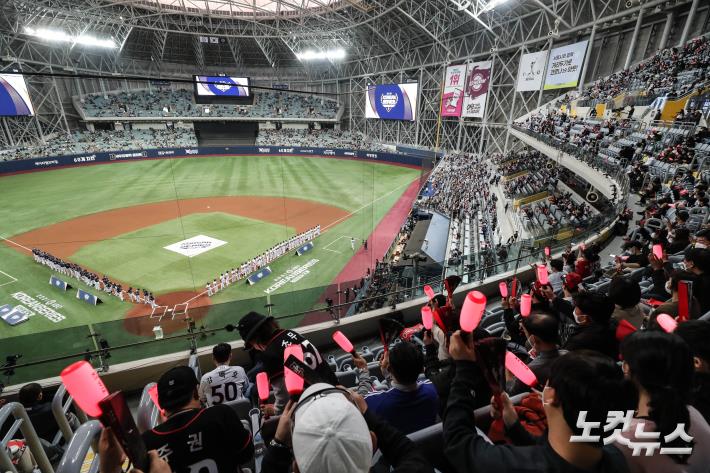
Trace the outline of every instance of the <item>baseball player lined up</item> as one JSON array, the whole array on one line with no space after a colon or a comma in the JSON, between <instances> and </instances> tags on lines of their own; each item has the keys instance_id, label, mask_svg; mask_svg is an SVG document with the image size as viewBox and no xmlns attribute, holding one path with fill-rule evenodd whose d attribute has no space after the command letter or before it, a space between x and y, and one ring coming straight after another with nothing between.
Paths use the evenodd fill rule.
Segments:
<instances>
[{"instance_id":1,"label":"baseball player lined up","mask_svg":"<svg viewBox=\"0 0 710 473\"><path fill-rule=\"evenodd\" d=\"M75 279L96 290L104 292L118 298L122 301L130 300L130 302L147 304L156 308L155 299L152 293L144 289L141 297L140 290L131 288L124 290L122 285L113 281L106 275L100 278L98 275L87 270L76 264L65 261L46 252L36 248L32 250L33 257L36 262L45 266L58 273Z\"/></svg>"},{"instance_id":2,"label":"baseball player lined up","mask_svg":"<svg viewBox=\"0 0 710 473\"><path fill-rule=\"evenodd\" d=\"M243 263L238 268L233 268L222 273L212 281L208 281L205 285L205 290L208 296L212 296L228 287L228 286L248 277L251 273L255 272L289 252L296 249L313 240L321 234L321 226L319 224L276 245L259 255Z\"/></svg>"}]
</instances>

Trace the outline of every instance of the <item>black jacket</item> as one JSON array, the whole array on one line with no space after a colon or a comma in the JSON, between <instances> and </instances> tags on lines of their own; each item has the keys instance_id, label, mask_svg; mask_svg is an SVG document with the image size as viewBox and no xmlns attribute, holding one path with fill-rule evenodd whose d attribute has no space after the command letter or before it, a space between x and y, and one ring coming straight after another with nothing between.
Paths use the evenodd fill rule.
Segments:
<instances>
[{"instance_id":1,"label":"black jacket","mask_svg":"<svg viewBox=\"0 0 710 473\"><path fill-rule=\"evenodd\" d=\"M459 473L482 473L486 472L505 473L531 473L535 472L558 473L581 473L582 471L567 462L554 451L543 436L541 444L531 446L517 447L506 445L494 445L488 442L486 438L478 434L473 419L474 404L473 379L483 376L474 362L456 362L457 369L444 419L444 433L445 452L450 462ZM622 452L611 445L602 448L603 457L592 473L625 473L629 470Z\"/></svg>"},{"instance_id":2,"label":"black jacket","mask_svg":"<svg viewBox=\"0 0 710 473\"><path fill-rule=\"evenodd\" d=\"M616 339L615 329L611 323L605 326L593 323L585 326L577 326L567 339L562 348L569 351L585 349L599 352L608 356L615 360L618 360L618 342Z\"/></svg>"},{"instance_id":3,"label":"black jacket","mask_svg":"<svg viewBox=\"0 0 710 473\"><path fill-rule=\"evenodd\" d=\"M692 400L691 405L697 409L702 414L706 421L710 422L710 373L704 373L695 371L694 376L694 381L692 393Z\"/></svg>"},{"instance_id":4,"label":"black jacket","mask_svg":"<svg viewBox=\"0 0 710 473\"><path fill-rule=\"evenodd\" d=\"M377 417L368 410L364 413L364 417L370 430L376 434L378 447L387 463L392 466L392 473L434 473L434 469L418 450L416 445L404 435ZM266 452L262 462L261 473L290 473L293 459L291 451L285 448L269 447Z\"/></svg>"}]
</instances>

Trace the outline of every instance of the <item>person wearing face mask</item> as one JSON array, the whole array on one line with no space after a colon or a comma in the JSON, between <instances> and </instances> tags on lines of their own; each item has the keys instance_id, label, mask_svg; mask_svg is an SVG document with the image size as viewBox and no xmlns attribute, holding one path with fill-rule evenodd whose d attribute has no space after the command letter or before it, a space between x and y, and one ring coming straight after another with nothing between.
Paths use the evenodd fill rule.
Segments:
<instances>
[{"instance_id":1,"label":"person wearing face mask","mask_svg":"<svg viewBox=\"0 0 710 473\"><path fill-rule=\"evenodd\" d=\"M693 287L695 287L696 279L695 275L689 272L680 270L675 270L671 273L671 277L665 282L664 289L668 294L671 294L671 298L652 311L650 319L653 321L658 314L667 314L675 318L678 316L678 283L681 281L689 281L693 283ZM696 297L693 297L689 309L689 318L696 319L700 317L701 311L699 303Z\"/></svg>"},{"instance_id":2,"label":"person wearing face mask","mask_svg":"<svg viewBox=\"0 0 710 473\"><path fill-rule=\"evenodd\" d=\"M686 227L680 227L675 230L674 235L673 241L666 248L667 254L671 255L679 253L685 250L690 244L690 230Z\"/></svg>"},{"instance_id":3,"label":"person wearing face mask","mask_svg":"<svg viewBox=\"0 0 710 473\"><path fill-rule=\"evenodd\" d=\"M685 251L683 262L686 270L694 274L698 280L694 287L694 293L697 297L700 304L700 309L703 314L710 311L710 250L706 249L692 248Z\"/></svg>"},{"instance_id":4,"label":"person wearing face mask","mask_svg":"<svg viewBox=\"0 0 710 473\"><path fill-rule=\"evenodd\" d=\"M710 247L710 229L703 229L694 234L695 240L693 247L701 249L706 249Z\"/></svg>"},{"instance_id":5,"label":"person wearing face mask","mask_svg":"<svg viewBox=\"0 0 710 473\"><path fill-rule=\"evenodd\" d=\"M606 355L613 359L618 359L618 345L615 334L615 328L611 322L611 317L614 310L614 305L608 297L601 293L581 292L574 297L574 305L573 316L575 324L562 347L568 351L585 350L593 350Z\"/></svg>"},{"instance_id":6,"label":"person wearing face mask","mask_svg":"<svg viewBox=\"0 0 710 473\"><path fill-rule=\"evenodd\" d=\"M617 276L612 279L609 288L609 296L615 306L612 318L618 322L625 320L636 328L640 328L644 319L644 314L639 306L641 298L641 289L639 283L626 277L621 277Z\"/></svg>"},{"instance_id":7,"label":"person wearing face mask","mask_svg":"<svg viewBox=\"0 0 710 473\"><path fill-rule=\"evenodd\" d=\"M520 320L522 328L533 357L528 366L535 374L540 384L544 384L550 376L550 368L554 361L566 352L558 349L559 327L559 321L556 316L545 311L536 310L527 317ZM531 390L530 388L516 378L508 391L511 396Z\"/></svg>"},{"instance_id":8,"label":"person wearing face mask","mask_svg":"<svg viewBox=\"0 0 710 473\"><path fill-rule=\"evenodd\" d=\"M456 362L457 372L451 388L451 394L444 416L443 431L446 456L457 472L494 472L498 473L529 472L568 473L625 473L629 471L622 453L617 447L602 444L603 434L601 426L591 432L600 437L592 441L572 442L570 438L583 432L577 425L579 411L587 411L586 420L604 426L609 411L625 410L629 407L628 384L613 361L594 352L582 351L561 356L553 363L549 380L542 393L542 402L548 424L548 431L534 444L525 446L493 445L478 433L473 421L476 391L472 389L473 380L483 375L476 361L476 351L471 340L458 331L452 335L450 347L451 355ZM507 396L504 392L501 396L504 423L507 429L520 424Z\"/></svg>"}]
</instances>

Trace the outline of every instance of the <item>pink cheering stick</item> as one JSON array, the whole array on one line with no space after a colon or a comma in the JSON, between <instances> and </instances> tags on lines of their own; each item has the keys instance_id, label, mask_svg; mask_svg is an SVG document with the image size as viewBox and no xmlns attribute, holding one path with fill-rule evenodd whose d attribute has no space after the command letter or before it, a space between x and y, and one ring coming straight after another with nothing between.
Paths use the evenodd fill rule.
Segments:
<instances>
[{"instance_id":1,"label":"pink cheering stick","mask_svg":"<svg viewBox=\"0 0 710 473\"><path fill-rule=\"evenodd\" d=\"M154 385L150 387L148 391L149 396L154 404L158 409L159 410L161 415L164 416L166 415L164 411L160 406L159 401L157 384Z\"/></svg>"},{"instance_id":2,"label":"pink cheering stick","mask_svg":"<svg viewBox=\"0 0 710 473\"><path fill-rule=\"evenodd\" d=\"M508 289L507 282L503 281L502 280L499 284L499 289L501 297L504 299L508 297Z\"/></svg>"},{"instance_id":3,"label":"pink cheering stick","mask_svg":"<svg viewBox=\"0 0 710 473\"><path fill-rule=\"evenodd\" d=\"M529 294L524 294L521 296L520 307L520 313L522 317L526 318L531 314L532 296Z\"/></svg>"},{"instance_id":4,"label":"pink cheering stick","mask_svg":"<svg viewBox=\"0 0 710 473\"><path fill-rule=\"evenodd\" d=\"M662 260L663 258L663 249L662 245L658 244L654 244L652 250L653 254L657 259Z\"/></svg>"},{"instance_id":5,"label":"pink cheering stick","mask_svg":"<svg viewBox=\"0 0 710 473\"><path fill-rule=\"evenodd\" d=\"M261 372L256 375L257 390L259 399L263 404L267 401L270 395L270 385L267 372Z\"/></svg>"},{"instance_id":6,"label":"pink cheering stick","mask_svg":"<svg viewBox=\"0 0 710 473\"><path fill-rule=\"evenodd\" d=\"M485 294L475 290L468 293L463 304L461 311L460 322L461 330L465 332L473 332L479 324L483 316L487 300Z\"/></svg>"},{"instance_id":7,"label":"pink cheering stick","mask_svg":"<svg viewBox=\"0 0 710 473\"><path fill-rule=\"evenodd\" d=\"M332 338L341 349L347 353L355 354L354 346L344 334L340 331L333 332Z\"/></svg>"},{"instance_id":8,"label":"pink cheering stick","mask_svg":"<svg viewBox=\"0 0 710 473\"><path fill-rule=\"evenodd\" d=\"M433 326L433 314L431 308L428 306L423 306L421 309L422 324L423 324L425 329L430 332Z\"/></svg>"},{"instance_id":9,"label":"pink cheering stick","mask_svg":"<svg viewBox=\"0 0 710 473\"><path fill-rule=\"evenodd\" d=\"M544 248L544 253L547 258L550 258L551 252L550 248L549 246Z\"/></svg>"},{"instance_id":10,"label":"pink cheering stick","mask_svg":"<svg viewBox=\"0 0 710 473\"><path fill-rule=\"evenodd\" d=\"M436 295L433 289L429 285L425 285L423 289L426 295L429 300L432 300L435 296Z\"/></svg>"},{"instance_id":11,"label":"pink cheering stick","mask_svg":"<svg viewBox=\"0 0 710 473\"><path fill-rule=\"evenodd\" d=\"M68 366L62 370L60 376L67 391L80 408L89 416L97 418L101 416L102 410L98 403L110 394L95 369L87 361L79 361Z\"/></svg>"},{"instance_id":12,"label":"pink cheering stick","mask_svg":"<svg viewBox=\"0 0 710 473\"><path fill-rule=\"evenodd\" d=\"M580 243L579 248L583 251L587 250L586 249L586 244L584 243Z\"/></svg>"},{"instance_id":13,"label":"pink cheering stick","mask_svg":"<svg viewBox=\"0 0 710 473\"><path fill-rule=\"evenodd\" d=\"M303 392L304 384L304 379L299 375L288 368L284 366L284 375L286 388L290 396L295 397L299 395ZM284 351L284 361L291 355L295 356L298 360L303 361L303 351L300 344L293 344L286 347Z\"/></svg>"},{"instance_id":14,"label":"pink cheering stick","mask_svg":"<svg viewBox=\"0 0 710 473\"><path fill-rule=\"evenodd\" d=\"M538 266L537 264L537 278L539 283L543 286L548 284L549 283L547 266L543 264L539 264Z\"/></svg>"},{"instance_id":15,"label":"pink cheering stick","mask_svg":"<svg viewBox=\"0 0 710 473\"><path fill-rule=\"evenodd\" d=\"M505 359L505 367L519 380L526 385L532 388L538 385L538 381L536 376L530 368L512 352L506 350Z\"/></svg>"},{"instance_id":16,"label":"pink cheering stick","mask_svg":"<svg viewBox=\"0 0 710 473\"><path fill-rule=\"evenodd\" d=\"M656 321L658 324L665 332L670 333L674 332L678 324L674 318L667 314L661 314L657 316Z\"/></svg>"}]
</instances>

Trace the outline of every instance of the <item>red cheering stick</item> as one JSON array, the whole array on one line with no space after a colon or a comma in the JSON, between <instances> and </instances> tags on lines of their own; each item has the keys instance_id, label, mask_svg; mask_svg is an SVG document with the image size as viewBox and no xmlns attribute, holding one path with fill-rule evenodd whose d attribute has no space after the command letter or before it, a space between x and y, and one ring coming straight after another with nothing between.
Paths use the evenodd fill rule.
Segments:
<instances>
[{"instance_id":1,"label":"red cheering stick","mask_svg":"<svg viewBox=\"0 0 710 473\"><path fill-rule=\"evenodd\" d=\"M517 287L517 278L514 277L512 281L511 288L510 296L514 298L516 297Z\"/></svg>"},{"instance_id":2,"label":"red cheering stick","mask_svg":"<svg viewBox=\"0 0 710 473\"><path fill-rule=\"evenodd\" d=\"M549 258L551 254L550 248L549 246L544 248L544 253L547 258Z\"/></svg>"},{"instance_id":3,"label":"red cheering stick","mask_svg":"<svg viewBox=\"0 0 710 473\"><path fill-rule=\"evenodd\" d=\"M427 331L431 331L433 326L433 314L431 308L428 306L423 306L421 309L422 323Z\"/></svg>"},{"instance_id":4,"label":"red cheering stick","mask_svg":"<svg viewBox=\"0 0 710 473\"><path fill-rule=\"evenodd\" d=\"M148 391L149 396L154 404L158 409L159 410L161 415L165 417L165 413L164 410L160 407L158 395L158 391L157 384L154 385L150 387Z\"/></svg>"},{"instance_id":5,"label":"red cheering stick","mask_svg":"<svg viewBox=\"0 0 710 473\"><path fill-rule=\"evenodd\" d=\"M678 321L687 321L689 317L689 281L678 281Z\"/></svg>"},{"instance_id":6,"label":"red cheering stick","mask_svg":"<svg viewBox=\"0 0 710 473\"><path fill-rule=\"evenodd\" d=\"M332 338L341 349L347 353L354 354L355 352L353 344L349 340L341 331L337 331L333 333Z\"/></svg>"},{"instance_id":7,"label":"red cheering stick","mask_svg":"<svg viewBox=\"0 0 710 473\"><path fill-rule=\"evenodd\" d=\"M529 387L534 387L538 385L538 381L536 376L530 368L512 352L506 350L505 359L505 366L516 378Z\"/></svg>"},{"instance_id":8,"label":"red cheering stick","mask_svg":"<svg viewBox=\"0 0 710 473\"><path fill-rule=\"evenodd\" d=\"M520 312L521 316L525 318L529 316L531 311L532 300L532 296L529 294L523 294L521 297L520 308Z\"/></svg>"},{"instance_id":9,"label":"red cheering stick","mask_svg":"<svg viewBox=\"0 0 710 473\"><path fill-rule=\"evenodd\" d=\"M101 416L102 410L99 405L100 401L107 397L109 393L103 382L93 367L87 361L79 361L68 366L62 370L60 376L67 391L72 397L79 407L88 415L96 418Z\"/></svg>"},{"instance_id":10,"label":"red cheering stick","mask_svg":"<svg viewBox=\"0 0 710 473\"><path fill-rule=\"evenodd\" d=\"M501 297L505 299L508 295L508 287L506 282L505 281L501 281L499 284L499 289Z\"/></svg>"},{"instance_id":11,"label":"red cheering stick","mask_svg":"<svg viewBox=\"0 0 710 473\"><path fill-rule=\"evenodd\" d=\"M538 282L542 285L547 285L549 282L548 275L547 266L543 264L539 264L541 265L537 265L537 276Z\"/></svg>"},{"instance_id":12,"label":"red cheering stick","mask_svg":"<svg viewBox=\"0 0 710 473\"><path fill-rule=\"evenodd\" d=\"M479 324L482 318L485 308L487 300L485 294L475 290L468 293L463 304L461 311L460 324L462 331L469 332L473 332Z\"/></svg>"},{"instance_id":13,"label":"red cheering stick","mask_svg":"<svg viewBox=\"0 0 710 473\"><path fill-rule=\"evenodd\" d=\"M677 327L677 321L667 314L659 314L656 319L656 321L661 328L666 332L671 334Z\"/></svg>"},{"instance_id":14,"label":"red cheering stick","mask_svg":"<svg viewBox=\"0 0 710 473\"><path fill-rule=\"evenodd\" d=\"M652 250L653 254L657 259L662 260L663 258L663 248L661 244L654 244Z\"/></svg>"},{"instance_id":15,"label":"red cheering stick","mask_svg":"<svg viewBox=\"0 0 710 473\"><path fill-rule=\"evenodd\" d=\"M284 366L284 375L286 388L290 396L299 396L303 391L304 385L304 381L303 377ZM286 347L284 351L284 359L285 361L291 354L299 360L303 362L303 351L300 344L293 344Z\"/></svg>"},{"instance_id":16,"label":"red cheering stick","mask_svg":"<svg viewBox=\"0 0 710 473\"><path fill-rule=\"evenodd\" d=\"M435 293L431 287L432 286L426 285L425 285L423 289L428 299L431 300L435 297Z\"/></svg>"},{"instance_id":17,"label":"red cheering stick","mask_svg":"<svg viewBox=\"0 0 710 473\"><path fill-rule=\"evenodd\" d=\"M616 330L616 337L617 341L621 342L628 336L633 333L637 330L634 326L627 321L622 319L619 323Z\"/></svg>"}]
</instances>

